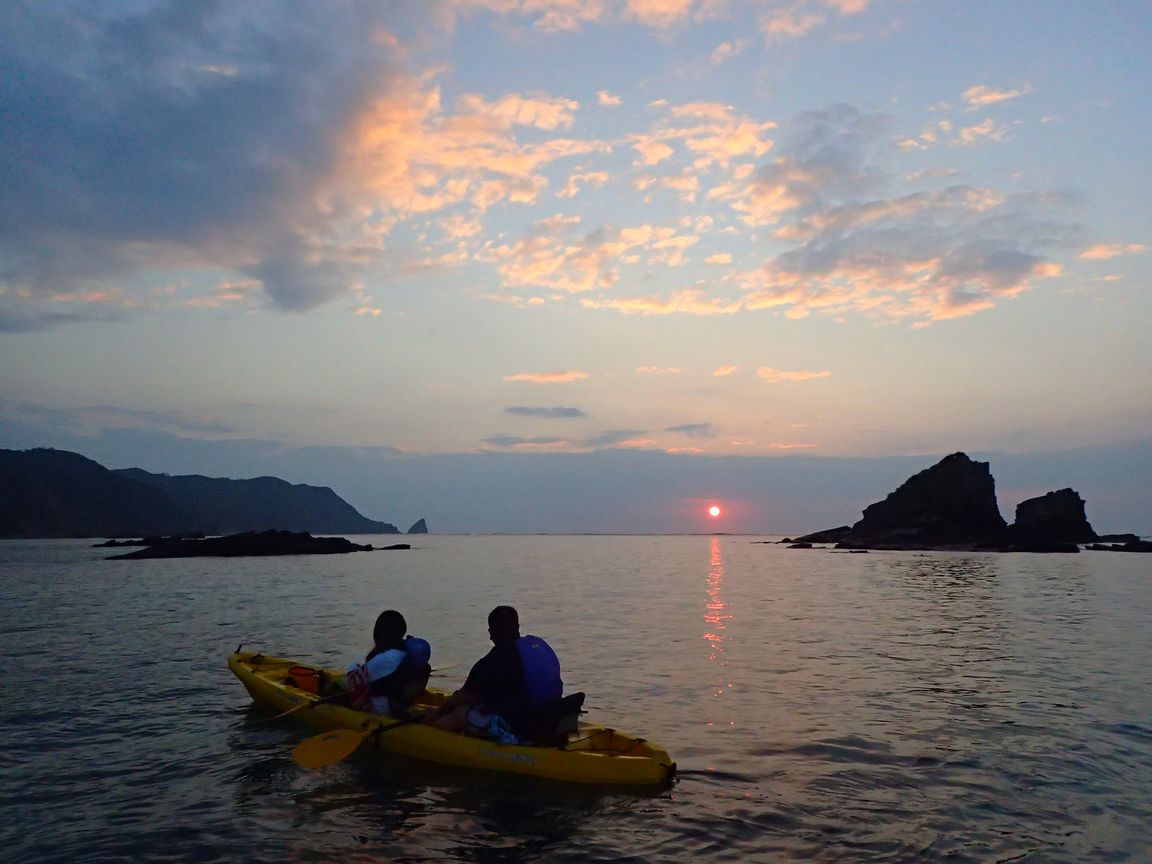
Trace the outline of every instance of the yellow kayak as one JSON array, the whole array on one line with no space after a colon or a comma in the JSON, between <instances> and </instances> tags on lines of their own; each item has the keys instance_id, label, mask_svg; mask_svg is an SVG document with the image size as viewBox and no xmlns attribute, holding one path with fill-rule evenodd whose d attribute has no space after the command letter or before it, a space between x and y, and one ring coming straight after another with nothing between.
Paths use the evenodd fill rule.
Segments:
<instances>
[{"instance_id":1,"label":"yellow kayak","mask_svg":"<svg viewBox=\"0 0 1152 864\"><path fill-rule=\"evenodd\" d=\"M666 751L651 742L602 726L580 722L577 731L570 733L562 746L507 744L444 731L429 726L322 702L317 694L296 686L287 672L303 667L335 677L341 674L336 670L313 667L299 661L240 651L229 656L229 668L242 682L256 703L280 713L295 709L291 715L320 730L358 730L366 733L364 743L383 750L449 765L527 775L574 783L652 786L667 785L677 769ZM449 694L428 688L411 708L414 714L440 704Z\"/></svg>"}]
</instances>

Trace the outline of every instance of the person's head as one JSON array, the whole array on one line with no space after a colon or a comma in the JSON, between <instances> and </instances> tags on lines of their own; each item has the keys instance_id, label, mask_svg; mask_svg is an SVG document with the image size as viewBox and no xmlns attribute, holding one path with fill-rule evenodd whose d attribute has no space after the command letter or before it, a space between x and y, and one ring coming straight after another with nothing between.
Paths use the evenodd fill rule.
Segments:
<instances>
[{"instance_id":1,"label":"person's head","mask_svg":"<svg viewBox=\"0 0 1152 864\"><path fill-rule=\"evenodd\" d=\"M496 644L511 642L519 638L519 625L518 614L515 608L505 605L495 607L488 615L488 629L491 640Z\"/></svg>"},{"instance_id":2,"label":"person's head","mask_svg":"<svg viewBox=\"0 0 1152 864\"><path fill-rule=\"evenodd\" d=\"M407 631L406 621L401 613L395 610L386 610L379 615L375 623L373 634L374 643L377 648L386 649L402 643Z\"/></svg>"}]
</instances>

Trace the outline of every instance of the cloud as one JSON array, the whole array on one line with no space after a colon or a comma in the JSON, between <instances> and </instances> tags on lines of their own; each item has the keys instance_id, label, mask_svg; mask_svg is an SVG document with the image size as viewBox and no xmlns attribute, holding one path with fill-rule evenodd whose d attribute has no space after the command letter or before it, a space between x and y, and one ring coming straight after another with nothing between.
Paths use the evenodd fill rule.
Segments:
<instances>
[{"instance_id":1,"label":"cloud","mask_svg":"<svg viewBox=\"0 0 1152 864\"><path fill-rule=\"evenodd\" d=\"M706 423L684 424L665 428L665 431L670 432L692 438L715 438L719 433L717 429L711 423L705 422Z\"/></svg>"},{"instance_id":2,"label":"cloud","mask_svg":"<svg viewBox=\"0 0 1152 864\"><path fill-rule=\"evenodd\" d=\"M619 96L612 93L606 90L600 90L596 92L598 105L605 107L616 107L623 104L623 99Z\"/></svg>"},{"instance_id":3,"label":"cloud","mask_svg":"<svg viewBox=\"0 0 1152 864\"><path fill-rule=\"evenodd\" d=\"M734 365L720 366L711 373L715 377L725 377L730 375L737 371L739 367Z\"/></svg>"},{"instance_id":4,"label":"cloud","mask_svg":"<svg viewBox=\"0 0 1152 864\"><path fill-rule=\"evenodd\" d=\"M963 98L966 105L966 111L975 111L985 107L1016 99L1032 92L1032 86L1026 84L1021 88L1014 90L1002 90L984 85L976 85L969 88L963 93Z\"/></svg>"},{"instance_id":5,"label":"cloud","mask_svg":"<svg viewBox=\"0 0 1152 864\"><path fill-rule=\"evenodd\" d=\"M714 65L720 65L737 56L745 51L750 41L744 37L739 39L722 43L715 48L710 56L710 62Z\"/></svg>"},{"instance_id":6,"label":"cloud","mask_svg":"<svg viewBox=\"0 0 1152 864\"><path fill-rule=\"evenodd\" d=\"M641 366L643 367L637 367L635 371L640 374L651 375L656 375L679 374L682 370L677 367L675 367Z\"/></svg>"},{"instance_id":7,"label":"cloud","mask_svg":"<svg viewBox=\"0 0 1152 864\"><path fill-rule=\"evenodd\" d=\"M1106 260L1121 256L1140 254L1148 248L1143 244L1133 243L1131 244L1096 244L1081 252L1078 257L1083 260Z\"/></svg>"},{"instance_id":8,"label":"cloud","mask_svg":"<svg viewBox=\"0 0 1152 864\"><path fill-rule=\"evenodd\" d=\"M770 367L758 367L756 371L757 376L772 383L787 382L796 382L824 378L831 376L830 371L783 370Z\"/></svg>"},{"instance_id":9,"label":"cloud","mask_svg":"<svg viewBox=\"0 0 1152 864\"><path fill-rule=\"evenodd\" d=\"M990 118L986 118L979 124L961 129L958 135L958 140L961 144L969 145L985 139L996 141L1002 141L1008 133L1007 127L997 124Z\"/></svg>"},{"instance_id":10,"label":"cloud","mask_svg":"<svg viewBox=\"0 0 1152 864\"><path fill-rule=\"evenodd\" d=\"M647 433L635 430L610 430L586 437L577 439L551 436L538 436L528 437L509 435L494 435L482 439L483 443L496 448L515 450L561 450L584 451L603 449L649 447L655 443L649 439L640 437Z\"/></svg>"},{"instance_id":11,"label":"cloud","mask_svg":"<svg viewBox=\"0 0 1152 864\"><path fill-rule=\"evenodd\" d=\"M504 125L526 125L549 131L573 125L575 112L580 107L577 101L564 98L544 96L528 97L517 94L507 95L494 102L489 102L476 95L469 94L461 97L459 103L460 113L492 117Z\"/></svg>"},{"instance_id":12,"label":"cloud","mask_svg":"<svg viewBox=\"0 0 1152 864\"><path fill-rule=\"evenodd\" d=\"M0 197L6 204L0 215L0 280L34 302L158 266L218 266L262 279L272 302L290 309L307 308L342 292L354 277L350 262L323 256L314 236L334 216L317 205L317 195L337 156L338 132L349 125L371 93L387 86L396 74L396 53L370 36L388 17L376 6L352 3L335 9L304 7L283 13L264 7L205 4L176 8L169 4L139 3L131 7L18 4L5 7L0 96L7 117L0 127Z\"/></svg>"},{"instance_id":13,"label":"cloud","mask_svg":"<svg viewBox=\"0 0 1152 864\"><path fill-rule=\"evenodd\" d=\"M704 291L699 289L685 289L663 297L659 296L615 298L583 298L580 304L587 308L615 310L624 314L653 315L688 314L699 315L732 315L742 310L743 306L742 301L710 296Z\"/></svg>"},{"instance_id":14,"label":"cloud","mask_svg":"<svg viewBox=\"0 0 1152 864\"><path fill-rule=\"evenodd\" d=\"M616 447L650 447L654 442L650 439L642 437L648 433L638 430L609 430L586 439L585 445L593 448Z\"/></svg>"},{"instance_id":15,"label":"cloud","mask_svg":"<svg viewBox=\"0 0 1152 864\"><path fill-rule=\"evenodd\" d=\"M511 406L504 409L505 413L518 416L553 419L566 419L583 418L588 415L579 408L558 406L552 407L541 407Z\"/></svg>"},{"instance_id":16,"label":"cloud","mask_svg":"<svg viewBox=\"0 0 1152 864\"><path fill-rule=\"evenodd\" d=\"M749 225L778 225L774 236L793 245L766 261L762 267L732 277L746 290L739 302L747 310L776 310L793 319L817 312L839 316L851 310L872 316L911 320L916 326L988 310L1001 300L1017 296L1037 281L1059 274L1059 266L1047 258L1053 251L1078 245L1079 228L1053 218L1054 208L1069 203L1063 196L1023 193L1008 196L987 188L957 185L943 189L906 191L905 184L932 179L896 175L886 167L892 153L886 118L861 114L849 106L835 106L823 112L808 112L791 124L776 156L746 182L719 187L718 195Z\"/></svg>"},{"instance_id":17,"label":"cloud","mask_svg":"<svg viewBox=\"0 0 1152 864\"><path fill-rule=\"evenodd\" d=\"M515 241L503 243L487 242L476 254L476 259L495 265L505 288L551 289L569 293L583 293L611 288L620 279L620 267L630 262L677 266L684 262L684 250L699 240L695 236L680 234L674 227L649 225L627 226L604 226L582 235L577 234L580 218L556 216L535 223L526 235Z\"/></svg>"},{"instance_id":18,"label":"cloud","mask_svg":"<svg viewBox=\"0 0 1152 864\"><path fill-rule=\"evenodd\" d=\"M532 204L549 184L542 170L558 160L607 150L605 143L550 136L573 125L580 103L557 95L512 93L492 98L465 93L447 110L430 78L405 74L403 44L388 33L392 24L417 31L435 17L427 9L353 0L332 9L308 5L288 11L272 5L199 4L180 9L157 0L142 0L128 9L107 4L64 8L40 4L9 5L3 11L0 94L6 117L0 128L0 201L0 318L7 329L39 329L75 320L104 320L143 306L139 277L169 267L258 282L268 303L283 310L304 311L339 298L354 298L356 285L403 262L385 239L395 225L414 216L464 204L479 213L500 203ZM474 234L474 217L457 216L442 226L460 239Z\"/></svg>"},{"instance_id":19,"label":"cloud","mask_svg":"<svg viewBox=\"0 0 1152 864\"><path fill-rule=\"evenodd\" d=\"M156 432L174 433L203 438L232 437L237 430L210 417L189 416L186 412L143 410L110 405L94 405L71 408L51 408L37 404L0 400L0 417L18 425L26 424L44 429L52 429L58 434L75 434L89 436L110 430L148 430Z\"/></svg>"},{"instance_id":20,"label":"cloud","mask_svg":"<svg viewBox=\"0 0 1152 864\"><path fill-rule=\"evenodd\" d=\"M546 450L567 449L573 446L572 442L566 439L548 436L530 437L525 437L506 435L500 435L482 439L483 443L498 448L520 450Z\"/></svg>"},{"instance_id":21,"label":"cloud","mask_svg":"<svg viewBox=\"0 0 1152 864\"><path fill-rule=\"evenodd\" d=\"M533 372L519 373L503 377L503 381L516 382L543 383L569 383L590 378L589 373L581 371L556 371L554 372Z\"/></svg>"},{"instance_id":22,"label":"cloud","mask_svg":"<svg viewBox=\"0 0 1152 864\"><path fill-rule=\"evenodd\" d=\"M581 192L583 188L599 188L608 183L611 178L607 172L585 172L571 175L564 189L557 192L557 197L568 198L574 197Z\"/></svg>"},{"instance_id":23,"label":"cloud","mask_svg":"<svg viewBox=\"0 0 1152 864\"><path fill-rule=\"evenodd\" d=\"M689 16L697 0L625 0L628 15L635 18L642 23L650 27L665 28L683 23Z\"/></svg>"}]
</instances>

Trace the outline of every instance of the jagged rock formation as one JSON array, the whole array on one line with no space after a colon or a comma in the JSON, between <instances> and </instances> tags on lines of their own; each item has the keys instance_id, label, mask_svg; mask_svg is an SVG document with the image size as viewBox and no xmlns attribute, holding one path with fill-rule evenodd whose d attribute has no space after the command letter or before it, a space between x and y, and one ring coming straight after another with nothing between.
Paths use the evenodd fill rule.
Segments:
<instances>
[{"instance_id":1,"label":"jagged rock formation","mask_svg":"<svg viewBox=\"0 0 1152 864\"><path fill-rule=\"evenodd\" d=\"M372 551L372 545L359 545L340 537L314 537L307 533L270 530L262 532L249 532L223 537L215 537L204 539L177 539L159 543L125 554L109 556L108 560L203 557L232 557L325 554L338 554L359 551Z\"/></svg>"},{"instance_id":2,"label":"jagged rock formation","mask_svg":"<svg viewBox=\"0 0 1152 864\"><path fill-rule=\"evenodd\" d=\"M1022 502L1017 506L1015 520L1009 531L1009 541L1013 546L1026 545L1041 545L1057 543L1090 543L1099 538L1086 517L1084 500L1072 488L1065 488Z\"/></svg>"},{"instance_id":3,"label":"jagged rock formation","mask_svg":"<svg viewBox=\"0 0 1152 864\"><path fill-rule=\"evenodd\" d=\"M840 542L836 548L915 549L997 545L1003 542L1007 526L999 511L995 493L995 483L987 463L973 461L964 453L956 452L910 478L882 501L868 506L863 512L863 517Z\"/></svg>"},{"instance_id":4,"label":"jagged rock formation","mask_svg":"<svg viewBox=\"0 0 1152 864\"><path fill-rule=\"evenodd\" d=\"M421 518L408 529L407 534L425 534L429 533L426 523L424 518Z\"/></svg>"}]
</instances>

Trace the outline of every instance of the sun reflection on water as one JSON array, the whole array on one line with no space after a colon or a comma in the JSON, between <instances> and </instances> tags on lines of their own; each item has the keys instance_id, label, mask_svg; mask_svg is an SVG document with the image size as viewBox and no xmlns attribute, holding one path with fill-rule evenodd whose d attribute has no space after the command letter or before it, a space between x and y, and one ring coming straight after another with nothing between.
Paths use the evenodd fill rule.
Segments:
<instances>
[{"instance_id":1,"label":"sun reflection on water","mask_svg":"<svg viewBox=\"0 0 1152 864\"><path fill-rule=\"evenodd\" d=\"M719 537L711 537L709 570L705 582L706 591L708 596L704 618L706 630L703 636L709 647L708 662L714 663L715 685L711 695L718 697L724 695L731 686L727 678L725 668L727 664L725 642L727 637L725 622L732 618L728 605L722 597L724 574L724 566Z\"/></svg>"}]
</instances>

